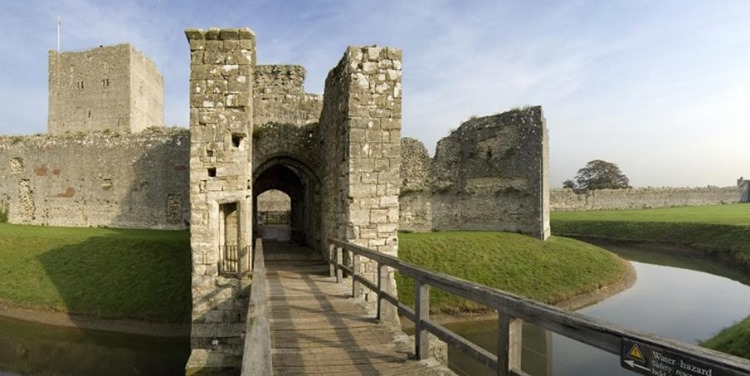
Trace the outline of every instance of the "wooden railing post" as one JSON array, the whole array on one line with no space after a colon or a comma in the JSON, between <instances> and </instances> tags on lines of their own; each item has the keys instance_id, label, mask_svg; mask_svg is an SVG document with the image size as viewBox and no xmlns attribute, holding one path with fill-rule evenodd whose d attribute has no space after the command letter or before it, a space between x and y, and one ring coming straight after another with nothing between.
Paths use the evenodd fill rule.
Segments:
<instances>
[{"instance_id":1,"label":"wooden railing post","mask_svg":"<svg viewBox=\"0 0 750 376\"><path fill-rule=\"evenodd\" d=\"M513 317L507 314L499 313L499 320L498 350L497 359L498 363L497 375L504 376L511 375L510 371L513 369L521 369L522 333L522 320Z\"/></svg>"},{"instance_id":2,"label":"wooden railing post","mask_svg":"<svg viewBox=\"0 0 750 376\"><path fill-rule=\"evenodd\" d=\"M356 277L357 277L358 272L360 255L353 252L351 252L352 258L352 298L359 298L360 288L360 283Z\"/></svg>"},{"instance_id":3,"label":"wooden railing post","mask_svg":"<svg viewBox=\"0 0 750 376\"><path fill-rule=\"evenodd\" d=\"M429 320L429 310L430 306L429 301L429 285L419 280L415 280L416 295L415 296L415 352L417 359L421 360L429 358L429 332L424 328L423 320Z\"/></svg>"},{"instance_id":4,"label":"wooden railing post","mask_svg":"<svg viewBox=\"0 0 750 376\"><path fill-rule=\"evenodd\" d=\"M343 264L343 249L340 247L336 247L336 282L340 284L343 280L343 270L340 268Z\"/></svg>"},{"instance_id":5,"label":"wooden railing post","mask_svg":"<svg viewBox=\"0 0 750 376\"><path fill-rule=\"evenodd\" d=\"M336 258L335 251L335 245L331 243L329 246L329 256L328 260L329 264L329 276L333 278L336 274L335 273L336 268L335 265Z\"/></svg>"},{"instance_id":6,"label":"wooden railing post","mask_svg":"<svg viewBox=\"0 0 750 376\"><path fill-rule=\"evenodd\" d=\"M377 304L376 319L381 322L384 316L383 309L384 311L383 302L382 294L383 288L387 283L387 279L388 275L387 266L381 263L377 263Z\"/></svg>"}]
</instances>

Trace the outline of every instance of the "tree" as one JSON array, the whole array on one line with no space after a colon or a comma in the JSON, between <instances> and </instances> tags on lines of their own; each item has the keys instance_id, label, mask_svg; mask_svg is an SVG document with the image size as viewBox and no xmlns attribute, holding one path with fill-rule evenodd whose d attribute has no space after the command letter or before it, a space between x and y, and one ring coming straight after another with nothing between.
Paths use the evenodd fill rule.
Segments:
<instances>
[{"instance_id":1,"label":"tree","mask_svg":"<svg viewBox=\"0 0 750 376\"><path fill-rule=\"evenodd\" d=\"M563 182L563 188L574 189L575 191L576 187L575 183L573 180L569 179L568 179Z\"/></svg>"},{"instance_id":2,"label":"tree","mask_svg":"<svg viewBox=\"0 0 750 376\"><path fill-rule=\"evenodd\" d=\"M624 175L616 164L601 160L592 160L579 170L575 178L576 183L575 187L570 187L577 191L584 191L602 189L621 189L630 188L629 183L629 179ZM573 182L568 180L564 183L564 187L568 187Z\"/></svg>"}]
</instances>

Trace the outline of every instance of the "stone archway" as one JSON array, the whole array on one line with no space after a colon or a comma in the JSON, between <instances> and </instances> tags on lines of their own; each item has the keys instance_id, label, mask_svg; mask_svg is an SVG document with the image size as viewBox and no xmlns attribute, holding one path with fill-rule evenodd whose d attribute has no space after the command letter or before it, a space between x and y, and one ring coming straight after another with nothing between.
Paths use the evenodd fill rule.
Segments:
<instances>
[{"instance_id":1,"label":"stone archway","mask_svg":"<svg viewBox=\"0 0 750 376\"><path fill-rule=\"evenodd\" d=\"M270 190L278 190L289 196L290 202L289 225L291 229L290 240L295 243L307 246L314 250L319 252L323 250L321 230L321 219L320 180L311 168L297 159L284 156L278 156L270 159L256 168L253 176L254 228L259 228L257 205L258 196Z\"/></svg>"}]
</instances>

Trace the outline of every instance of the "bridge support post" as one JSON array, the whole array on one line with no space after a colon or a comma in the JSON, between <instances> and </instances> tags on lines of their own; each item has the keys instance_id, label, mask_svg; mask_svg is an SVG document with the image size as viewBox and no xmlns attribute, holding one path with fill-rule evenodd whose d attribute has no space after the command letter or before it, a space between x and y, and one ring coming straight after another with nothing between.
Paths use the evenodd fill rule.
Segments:
<instances>
[{"instance_id":1,"label":"bridge support post","mask_svg":"<svg viewBox=\"0 0 750 376\"><path fill-rule=\"evenodd\" d=\"M429 332L424 327L423 320L429 320L429 310L430 306L429 301L429 285L423 283L419 280L415 280L416 291L415 300L415 314L416 318L415 323L415 352L417 359L421 360L429 358Z\"/></svg>"},{"instance_id":2,"label":"bridge support post","mask_svg":"<svg viewBox=\"0 0 750 376\"><path fill-rule=\"evenodd\" d=\"M338 266L336 269L336 282L340 284L343 280L343 270L339 267L343 265L343 249L340 247L336 247L336 265Z\"/></svg>"},{"instance_id":3,"label":"bridge support post","mask_svg":"<svg viewBox=\"0 0 750 376\"><path fill-rule=\"evenodd\" d=\"M498 353L498 364L497 375L504 376L511 375L511 369L521 369L522 332L522 320L513 317L507 314L499 313L499 320Z\"/></svg>"},{"instance_id":4,"label":"bridge support post","mask_svg":"<svg viewBox=\"0 0 750 376\"><path fill-rule=\"evenodd\" d=\"M333 264L336 262L335 247L332 243L329 246L329 253L328 257L329 267L329 276L333 278L336 274L336 264Z\"/></svg>"},{"instance_id":5,"label":"bridge support post","mask_svg":"<svg viewBox=\"0 0 750 376\"><path fill-rule=\"evenodd\" d=\"M352 264L352 298L356 298L360 297L360 283L357 278L358 276L358 270L360 263L360 256L352 252L351 254Z\"/></svg>"},{"instance_id":6,"label":"bridge support post","mask_svg":"<svg viewBox=\"0 0 750 376\"><path fill-rule=\"evenodd\" d=\"M387 267L383 264L379 263L377 269L377 308L376 319L381 323L386 315L384 311L382 292L384 287L388 282L388 272Z\"/></svg>"}]
</instances>

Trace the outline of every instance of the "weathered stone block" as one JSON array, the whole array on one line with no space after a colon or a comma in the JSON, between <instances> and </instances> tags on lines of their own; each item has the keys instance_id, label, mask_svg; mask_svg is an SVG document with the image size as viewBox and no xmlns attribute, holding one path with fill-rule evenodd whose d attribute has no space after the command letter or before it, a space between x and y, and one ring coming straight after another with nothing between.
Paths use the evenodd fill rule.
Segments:
<instances>
[{"instance_id":1,"label":"weathered stone block","mask_svg":"<svg viewBox=\"0 0 750 376\"><path fill-rule=\"evenodd\" d=\"M379 224L384 224L388 222L388 210L386 209L371 209L370 212L370 223Z\"/></svg>"},{"instance_id":2,"label":"weathered stone block","mask_svg":"<svg viewBox=\"0 0 750 376\"><path fill-rule=\"evenodd\" d=\"M239 34L239 29L221 29L219 33L219 39L226 41L229 40L235 40L239 39L240 35ZM226 44L225 47L226 49Z\"/></svg>"}]
</instances>

